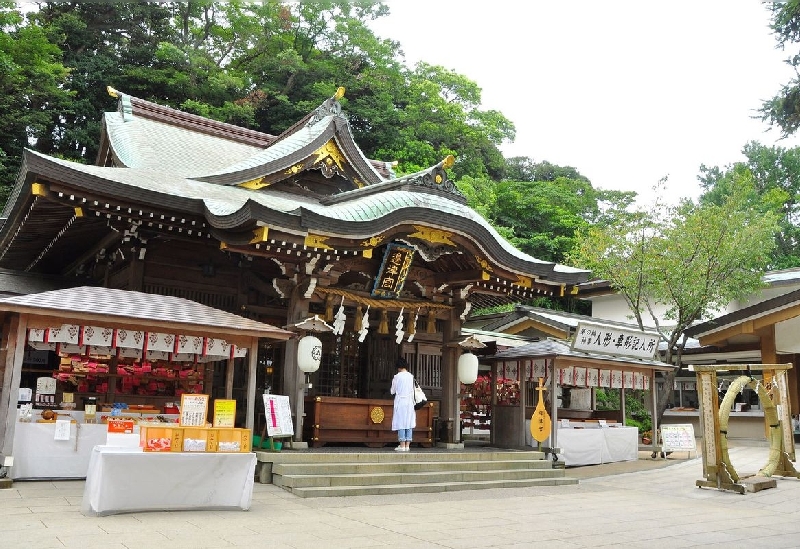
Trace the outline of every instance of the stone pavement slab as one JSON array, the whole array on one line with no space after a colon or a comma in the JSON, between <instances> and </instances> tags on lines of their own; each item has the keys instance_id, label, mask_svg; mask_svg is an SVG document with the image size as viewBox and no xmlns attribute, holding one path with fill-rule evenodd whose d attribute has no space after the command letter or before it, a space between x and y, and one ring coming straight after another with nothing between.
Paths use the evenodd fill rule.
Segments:
<instances>
[{"instance_id":1,"label":"stone pavement slab","mask_svg":"<svg viewBox=\"0 0 800 549\"><path fill-rule=\"evenodd\" d=\"M88 518L79 513L84 481L39 481L15 482L12 489L0 490L0 549L31 548L178 549L242 547L275 548L461 548L490 547L500 549L617 547L646 548L784 548L800 546L800 479L777 478L777 488L744 494L695 487L695 481L702 478L701 459L670 459L664 460L640 460L619 468L594 469L592 474L570 467L566 475L583 475L578 485L484 490L430 494L301 499L272 485L255 484L250 511L189 511L137 513ZM768 449L761 447L731 448L731 459L739 474L757 471L767 461Z\"/></svg>"}]
</instances>

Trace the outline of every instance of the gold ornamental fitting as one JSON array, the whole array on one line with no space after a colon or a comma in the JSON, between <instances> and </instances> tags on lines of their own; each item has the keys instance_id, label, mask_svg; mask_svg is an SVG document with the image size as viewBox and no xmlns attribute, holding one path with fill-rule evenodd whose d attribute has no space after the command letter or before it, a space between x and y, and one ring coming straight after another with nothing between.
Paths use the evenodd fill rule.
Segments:
<instances>
[{"instance_id":1,"label":"gold ornamental fitting","mask_svg":"<svg viewBox=\"0 0 800 549\"><path fill-rule=\"evenodd\" d=\"M384 420L385 416L383 409L379 406L374 406L370 411L370 417L371 421L375 424L380 424Z\"/></svg>"}]
</instances>

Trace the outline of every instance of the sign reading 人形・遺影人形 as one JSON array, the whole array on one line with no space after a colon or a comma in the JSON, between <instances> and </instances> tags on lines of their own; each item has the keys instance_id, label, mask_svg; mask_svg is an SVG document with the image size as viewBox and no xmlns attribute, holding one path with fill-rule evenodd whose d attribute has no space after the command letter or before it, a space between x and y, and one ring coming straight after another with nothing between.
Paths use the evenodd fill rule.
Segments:
<instances>
[{"instance_id":1,"label":"sign reading \u4eba\u5f62\u30fb\u907a\u5f71\u4eba\u5f62","mask_svg":"<svg viewBox=\"0 0 800 549\"><path fill-rule=\"evenodd\" d=\"M659 337L657 333L629 330L613 326L580 322L577 327L576 333L571 348L574 350L647 359L653 359L658 348Z\"/></svg>"},{"instance_id":2,"label":"sign reading \u4eba\u5f62\u30fb\u907a\u5f71\u4eba\u5f62","mask_svg":"<svg viewBox=\"0 0 800 549\"><path fill-rule=\"evenodd\" d=\"M390 243L387 248L372 291L372 297L392 298L396 298L402 289L412 262L415 249L409 246L394 243Z\"/></svg>"}]
</instances>

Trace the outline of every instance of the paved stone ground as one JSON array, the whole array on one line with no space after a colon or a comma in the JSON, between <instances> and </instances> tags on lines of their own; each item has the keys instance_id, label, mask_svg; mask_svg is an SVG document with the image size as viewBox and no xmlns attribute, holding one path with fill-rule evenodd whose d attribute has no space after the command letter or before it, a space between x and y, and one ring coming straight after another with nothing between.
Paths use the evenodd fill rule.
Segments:
<instances>
[{"instance_id":1,"label":"paved stone ground","mask_svg":"<svg viewBox=\"0 0 800 549\"><path fill-rule=\"evenodd\" d=\"M664 460L641 459L635 462L566 469L567 475L581 478L578 485L466 491L435 494L302 499L271 485L256 484L250 511L195 511L138 513L88 518L79 513L84 481L43 481L15 482L11 489L0 490L0 549L35 548L171 549L243 547L274 548L463 548L490 547L499 549L616 547L645 548L792 548L800 546L800 479L778 478L777 488L741 495L728 491L696 488L695 481L702 478L701 458L674 453ZM730 449L731 460L740 475L756 471L767 462L768 449L762 446L743 446Z\"/></svg>"}]
</instances>

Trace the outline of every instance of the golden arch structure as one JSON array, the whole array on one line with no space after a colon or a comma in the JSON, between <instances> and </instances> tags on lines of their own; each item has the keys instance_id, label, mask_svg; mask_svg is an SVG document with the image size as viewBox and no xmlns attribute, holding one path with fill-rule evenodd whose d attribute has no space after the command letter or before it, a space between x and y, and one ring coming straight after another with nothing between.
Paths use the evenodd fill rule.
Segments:
<instances>
[{"instance_id":1,"label":"golden arch structure","mask_svg":"<svg viewBox=\"0 0 800 549\"><path fill-rule=\"evenodd\" d=\"M731 463L728 451L727 429L730 410L736 395L746 386L756 391L764 409L765 431L770 447L767 463L757 474L762 477L782 476L800 478L792 463L795 459L794 443L787 386L787 370L791 369L792 363L782 364L756 364L739 366L744 371L760 370L763 374L761 381L749 375L739 376L730 384L720 406L718 390L717 372L731 369L731 365L697 365L689 367L696 373L702 435L702 455L704 480L696 480L696 486L730 490L743 494L749 490ZM761 482L761 489L775 486L775 480Z\"/></svg>"}]
</instances>

